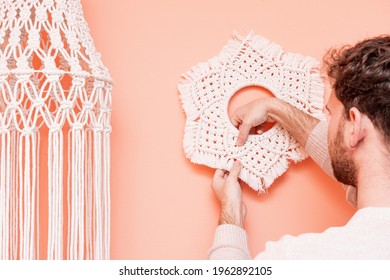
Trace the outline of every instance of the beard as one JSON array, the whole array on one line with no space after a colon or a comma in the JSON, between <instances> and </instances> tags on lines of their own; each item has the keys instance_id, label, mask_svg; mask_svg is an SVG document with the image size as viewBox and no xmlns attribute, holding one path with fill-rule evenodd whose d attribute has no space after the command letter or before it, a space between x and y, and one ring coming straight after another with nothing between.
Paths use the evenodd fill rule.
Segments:
<instances>
[{"instance_id":1,"label":"beard","mask_svg":"<svg viewBox=\"0 0 390 280\"><path fill-rule=\"evenodd\" d=\"M357 187L357 168L355 163L353 160L352 155L348 152L344 142L343 134L344 130L345 122L344 118L342 118L339 123L338 129L336 135L334 139L329 139L329 151L331 163L333 170L334 175L337 180L343 184L352 186Z\"/></svg>"}]
</instances>

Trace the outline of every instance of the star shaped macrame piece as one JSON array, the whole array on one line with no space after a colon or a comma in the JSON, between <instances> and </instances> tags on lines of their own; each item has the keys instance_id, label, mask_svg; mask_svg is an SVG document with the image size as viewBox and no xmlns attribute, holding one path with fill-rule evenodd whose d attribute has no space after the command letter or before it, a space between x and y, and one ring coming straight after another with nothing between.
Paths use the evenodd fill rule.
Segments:
<instances>
[{"instance_id":1,"label":"star shaped macrame piece","mask_svg":"<svg viewBox=\"0 0 390 280\"><path fill-rule=\"evenodd\" d=\"M240 178L255 190L263 192L280 176L287 170L290 161L298 162L306 158L306 154L298 142L278 122L269 130L259 135L249 135L247 142L241 147L236 146L238 130L230 121L227 110L230 98L240 89L250 86L260 86L272 92L275 97L283 100L304 112L320 119L325 118L322 111L324 87L318 61L311 57L286 52L278 45L261 36L251 33L244 38L235 33L233 37L217 56L206 62L200 63L184 74L178 85L183 108L187 117L185 126L184 139L183 143L185 154L193 163L201 164L214 168L229 170L235 160L240 160L242 164Z\"/></svg>"}]
</instances>

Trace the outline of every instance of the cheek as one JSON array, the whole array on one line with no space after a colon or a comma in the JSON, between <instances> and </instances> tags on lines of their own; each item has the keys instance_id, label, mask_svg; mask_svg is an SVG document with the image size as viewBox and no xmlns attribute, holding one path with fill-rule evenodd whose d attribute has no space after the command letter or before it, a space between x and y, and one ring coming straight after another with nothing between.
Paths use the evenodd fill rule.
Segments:
<instances>
[{"instance_id":1,"label":"cheek","mask_svg":"<svg viewBox=\"0 0 390 280\"><path fill-rule=\"evenodd\" d=\"M334 135L337 131L338 124L336 122L334 116L333 118L329 116L328 117L328 139L333 139Z\"/></svg>"}]
</instances>

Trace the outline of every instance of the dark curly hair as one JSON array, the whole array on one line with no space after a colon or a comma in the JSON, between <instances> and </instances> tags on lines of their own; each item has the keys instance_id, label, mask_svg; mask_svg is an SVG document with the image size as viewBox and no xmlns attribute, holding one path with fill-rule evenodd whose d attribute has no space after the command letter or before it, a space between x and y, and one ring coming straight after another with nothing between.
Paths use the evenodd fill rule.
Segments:
<instances>
[{"instance_id":1,"label":"dark curly hair","mask_svg":"<svg viewBox=\"0 0 390 280\"><path fill-rule=\"evenodd\" d=\"M386 142L390 144L390 35L383 35L376 37L364 40L353 46L345 46L341 48L329 50L324 57L324 62L325 70L329 77L336 96L344 106L345 115L348 120L350 108L355 107L361 112L369 117L373 124L382 131Z\"/></svg>"}]
</instances>

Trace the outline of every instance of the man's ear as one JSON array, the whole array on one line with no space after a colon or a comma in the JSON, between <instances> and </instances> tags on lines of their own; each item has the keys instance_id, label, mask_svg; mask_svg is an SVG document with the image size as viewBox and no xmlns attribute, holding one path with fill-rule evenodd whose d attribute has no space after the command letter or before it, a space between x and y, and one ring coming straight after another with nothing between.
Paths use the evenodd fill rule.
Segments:
<instances>
[{"instance_id":1,"label":"man's ear","mask_svg":"<svg viewBox=\"0 0 390 280\"><path fill-rule=\"evenodd\" d=\"M350 127L350 131L348 131L349 140L349 144L351 148L352 148L356 147L359 142L365 137L365 131L363 125L363 115L356 107L352 107L349 111Z\"/></svg>"}]
</instances>

